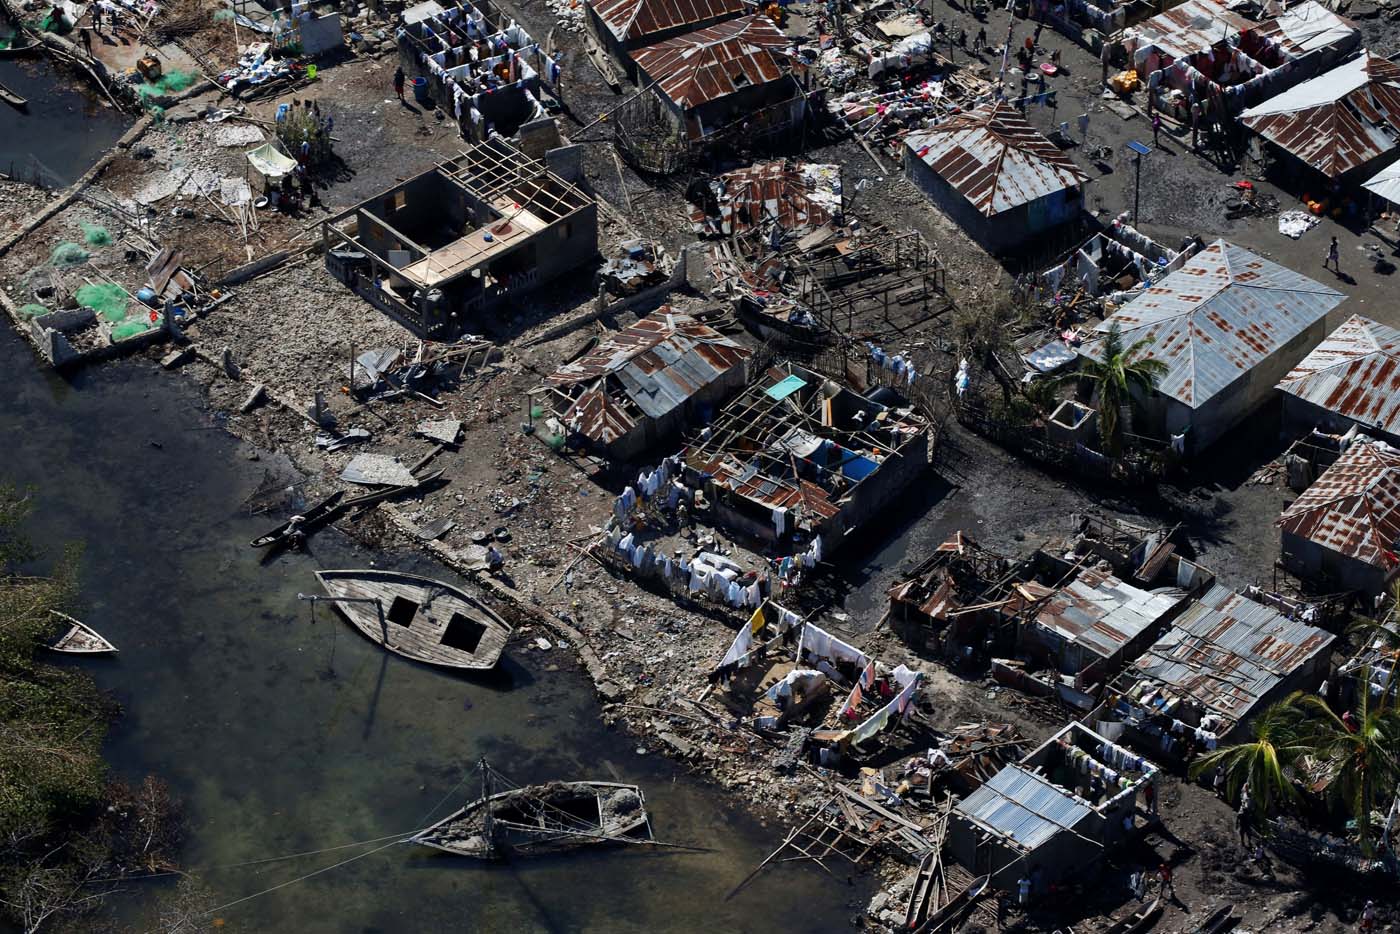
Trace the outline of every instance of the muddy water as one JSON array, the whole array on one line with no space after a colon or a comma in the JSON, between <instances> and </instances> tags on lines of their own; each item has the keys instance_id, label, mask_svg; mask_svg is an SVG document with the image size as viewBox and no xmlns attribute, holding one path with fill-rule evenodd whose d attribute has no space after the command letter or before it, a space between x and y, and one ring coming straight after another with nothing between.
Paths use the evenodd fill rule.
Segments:
<instances>
[{"instance_id":1,"label":"muddy water","mask_svg":"<svg viewBox=\"0 0 1400 934\"><path fill-rule=\"evenodd\" d=\"M868 894L809 867L779 866L728 902L723 897L782 837L779 827L761 827L743 811L743 800L697 786L661 757L637 755L632 741L600 727L593 692L565 653L513 650L497 676L484 680L455 677L381 653L322 607L313 615L296 593L312 590L317 566L362 566L375 559L330 531L315 537L314 552L260 567L246 542L270 524L240 510L268 466L220 430L189 430L208 423L186 383L141 363L121 363L81 375L70 383L36 369L27 348L6 329L0 333L0 371L7 373L7 403L0 407L1 472L14 481L39 485L32 531L46 545L83 540L84 617L120 646L120 657L88 667L126 707L108 748L118 774L134 779L150 771L164 776L185 801L190 834L182 860L208 881L228 930L321 932L478 931L828 931L840 928ZM495 866L451 858L400 843L331 871L236 904L238 900L374 848L347 849L253 867L221 867L410 831L462 801L475 785L458 786L470 763L482 754L518 780L592 776L638 782L646 791L659 838L714 848L706 854L629 850ZM121 911L137 929L150 929L157 884L139 885ZM395 566L436 573L416 561L387 559Z\"/></svg>"},{"instance_id":2,"label":"muddy water","mask_svg":"<svg viewBox=\"0 0 1400 934\"><path fill-rule=\"evenodd\" d=\"M20 110L0 101L0 172L27 181L38 179L47 186L64 186L78 179L126 130L134 120L101 103L96 97L73 86L74 78L60 72L43 55L0 60L0 83L29 101L26 110Z\"/></svg>"}]
</instances>

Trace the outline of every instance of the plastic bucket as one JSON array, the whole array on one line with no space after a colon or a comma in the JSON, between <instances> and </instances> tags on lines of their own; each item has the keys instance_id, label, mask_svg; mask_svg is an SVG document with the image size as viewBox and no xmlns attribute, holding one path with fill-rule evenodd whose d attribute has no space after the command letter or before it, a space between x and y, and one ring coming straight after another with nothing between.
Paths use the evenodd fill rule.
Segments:
<instances>
[{"instance_id":1,"label":"plastic bucket","mask_svg":"<svg viewBox=\"0 0 1400 934\"><path fill-rule=\"evenodd\" d=\"M427 79L423 77L416 77L411 80L414 99L420 104L430 105L431 101Z\"/></svg>"}]
</instances>

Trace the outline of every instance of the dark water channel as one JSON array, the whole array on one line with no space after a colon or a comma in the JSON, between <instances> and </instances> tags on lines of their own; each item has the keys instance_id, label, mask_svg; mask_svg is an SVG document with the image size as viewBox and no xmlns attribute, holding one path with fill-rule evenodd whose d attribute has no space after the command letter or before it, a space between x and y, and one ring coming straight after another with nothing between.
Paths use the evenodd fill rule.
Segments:
<instances>
[{"instance_id":1,"label":"dark water channel","mask_svg":"<svg viewBox=\"0 0 1400 934\"><path fill-rule=\"evenodd\" d=\"M55 68L51 61L40 54L16 59L0 59L0 83L27 100L27 109L20 110L0 101L0 172L25 181L41 180L46 186L64 186L78 179L135 122L76 85L76 78Z\"/></svg>"},{"instance_id":2,"label":"dark water channel","mask_svg":"<svg viewBox=\"0 0 1400 934\"><path fill-rule=\"evenodd\" d=\"M270 523L247 515L241 505L262 479L268 462L250 462L247 449L209 423L191 386L142 362L116 363L66 381L36 367L29 350L6 328L0 332L0 370L7 374L7 400L0 407L0 475L38 488L32 533L46 547L82 540L84 617L121 647L120 657L88 667L126 708L108 747L117 774L135 781L150 771L167 779L185 803L189 835L182 861L212 887L226 930L322 932L475 931L828 931L840 929L869 892L809 868L781 864L728 902L723 897L781 839L782 828L761 826L745 812L744 798L701 787L659 756L640 756L626 737L601 727L593 692L566 653L511 650L497 677L467 681L378 651L322 606L313 618L296 594L313 589L317 566L363 566L376 558L329 531L314 539L314 555L288 557L262 568L246 543ZM644 786L659 838L714 848L712 852L611 851L491 866L397 843L355 862L240 903L227 904L374 848L352 848L249 868L219 867L408 832L448 809L434 809L482 752L518 782L568 777L617 778ZM121 912L137 930L150 929L156 882L133 886ZM393 566L438 572L413 560L389 558ZM468 783L450 802L456 804L475 787Z\"/></svg>"}]
</instances>

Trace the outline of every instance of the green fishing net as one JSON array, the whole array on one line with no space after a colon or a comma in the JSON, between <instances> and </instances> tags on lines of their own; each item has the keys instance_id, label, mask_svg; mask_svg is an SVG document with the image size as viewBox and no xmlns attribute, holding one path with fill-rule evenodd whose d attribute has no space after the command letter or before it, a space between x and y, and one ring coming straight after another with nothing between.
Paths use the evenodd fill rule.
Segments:
<instances>
[{"instance_id":1,"label":"green fishing net","mask_svg":"<svg viewBox=\"0 0 1400 934\"><path fill-rule=\"evenodd\" d=\"M108 245L112 242L112 238L108 230L98 225L82 223L80 225L83 231L85 243L91 246L103 246Z\"/></svg>"},{"instance_id":2,"label":"green fishing net","mask_svg":"<svg viewBox=\"0 0 1400 934\"><path fill-rule=\"evenodd\" d=\"M152 321L145 317L134 317L115 326L112 330L112 340L121 340L141 334L155 327L158 321Z\"/></svg>"},{"instance_id":3,"label":"green fishing net","mask_svg":"<svg viewBox=\"0 0 1400 934\"><path fill-rule=\"evenodd\" d=\"M20 315L26 318L36 318L49 313L49 309L40 304L34 303L29 303L19 307L18 311Z\"/></svg>"},{"instance_id":4,"label":"green fishing net","mask_svg":"<svg viewBox=\"0 0 1400 934\"><path fill-rule=\"evenodd\" d=\"M112 283L99 283L80 287L74 295L81 306L93 309L109 321L114 322L122 321L126 316L129 299L127 292L119 285Z\"/></svg>"},{"instance_id":5,"label":"green fishing net","mask_svg":"<svg viewBox=\"0 0 1400 934\"><path fill-rule=\"evenodd\" d=\"M191 72L183 72L177 69L172 69L153 82L143 82L136 87L137 93L143 98L165 96L185 90L194 84L198 74Z\"/></svg>"},{"instance_id":6,"label":"green fishing net","mask_svg":"<svg viewBox=\"0 0 1400 934\"><path fill-rule=\"evenodd\" d=\"M51 254L51 265L64 267L80 265L90 258L90 253L80 245L72 242L65 242L58 245Z\"/></svg>"}]
</instances>

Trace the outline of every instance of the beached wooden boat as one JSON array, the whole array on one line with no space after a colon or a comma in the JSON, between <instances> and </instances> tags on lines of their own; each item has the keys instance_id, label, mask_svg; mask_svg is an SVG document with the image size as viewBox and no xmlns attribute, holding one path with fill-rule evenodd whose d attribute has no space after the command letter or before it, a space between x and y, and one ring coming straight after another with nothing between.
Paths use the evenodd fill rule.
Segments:
<instances>
[{"instance_id":1,"label":"beached wooden boat","mask_svg":"<svg viewBox=\"0 0 1400 934\"><path fill-rule=\"evenodd\" d=\"M1142 906L1132 914L1116 922L1105 930L1102 934L1142 934L1147 931L1155 924L1163 910L1160 895L1151 902Z\"/></svg>"},{"instance_id":2,"label":"beached wooden boat","mask_svg":"<svg viewBox=\"0 0 1400 934\"><path fill-rule=\"evenodd\" d=\"M1190 934L1218 934L1233 923L1232 913L1234 906L1226 905L1219 908L1195 928L1190 929Z\"/></svg>"},{"instance_id":3,"label":"beached wooden boat","mask_svg":"<svg viewBox=\"0 0 1400 934\"><path fill-rule=\"evenodd\" d=\"M370 640L394 652L421 662L462 669L489 669L497 663L513 628L483 604L452 585L415 575L388 570L360 569L317 571L317 578L349 622Z\"/></svg>"},{"instance_id":4,"label":"beached wooden boat","mask_svg":"<svg viewBox=\"0 0 1400 934\"><path fill-rule=\"evenodd\" d=\"M990 882L990 875L984 875L975 879L961 892L951 898L942 908L932 913L924 923L916 929L917 934L938 934L952 929L955 923L969 910L986 890Z\"/></svg>"},{"instance_id":5,"label":"beached wooden boat","mask_svg":"<svg viewBox=\"0 0 1400 934\"><path fill-rule=\"evenodd\" d=\"M491 769L483 758L481 764L483 795L452 815L411 837L412 842L454 854L484 859L535 855L593 845L652 842L652 833L642 791L637 786L613 782L576 781L539 784L493 792L495 785L509 781Z\"/></svg>"},{"instance_id":6,"label":"beached wooden boat","mask_svg":"<svg viewBox=\"0 0 1400 934\"><path fill-rule=\"evenodd\" d=\"M18 109L22 110L27 108L27 103L26 99L2 85L0 85L0 100Z\"/></svg>"},{"instance_id":7,"label":"beached wooden boat","mask_svg":"<svg viewBox=\"0 0 1400 934\"><path fill-rule=\"evenodd\" d=\"M48 647L53 651L71 654L116 654L118 650L113 644L86 624L66 614L53 610L49 612L70 626Z\"/></svg>"},{"instance_id":8,"label":"beached wooden boat","mask_svg":"<svg viewBox=\"0 0 1400 934\"><path fill-rule=\"evenodd\" d=\"M337 491L308 510L302 516L294 516L271 531L253 540L250 544L254 548L286 545L298 533L305 535L333 517L337 511L345 491Z\"/></svg>"}]
</instances>

